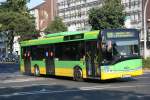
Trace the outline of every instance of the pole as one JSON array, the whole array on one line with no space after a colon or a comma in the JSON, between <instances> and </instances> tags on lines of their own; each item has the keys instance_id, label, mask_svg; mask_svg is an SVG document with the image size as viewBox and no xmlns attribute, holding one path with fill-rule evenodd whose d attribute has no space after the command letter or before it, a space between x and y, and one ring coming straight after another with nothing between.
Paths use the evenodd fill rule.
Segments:
<instances>
[{"instance_id":1,"label":"pole","mask_svg":"<svg viewBox=\"0 0 150 100\"><path fill-rule=\"evenodd\" d=\"M144 9L144 59L147 59L147 18L146 14L147 10L147 7L149 0L146 0L145 6Z\"/></svg>"}]
</instances>

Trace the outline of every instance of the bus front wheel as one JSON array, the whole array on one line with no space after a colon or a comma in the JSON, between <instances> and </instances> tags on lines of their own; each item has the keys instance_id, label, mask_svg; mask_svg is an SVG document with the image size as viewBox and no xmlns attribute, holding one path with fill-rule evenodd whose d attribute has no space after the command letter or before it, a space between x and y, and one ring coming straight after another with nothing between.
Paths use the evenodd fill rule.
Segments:
<instances>
[{"instance_id":1,"label":"bus front wheel","mask_svg":"<svg viewBox=\"0 0 150 100\"><path fill-rule=\"evenodd\" d=\"M83 76L82 69L79 67L75 67L74 70L74 80L77 81L83 81Z\"/></svg>"},{"instance_id":2,"label":"bus front wheel","mask_svg":"<svg viewBox=\"0 0 150 100\"><path fill-rule=\"evenodd\" d=\"M34 75L36 76L40 76L40 73L38 65L35 65L34 68Z\"/></svg>"}]
</instances>

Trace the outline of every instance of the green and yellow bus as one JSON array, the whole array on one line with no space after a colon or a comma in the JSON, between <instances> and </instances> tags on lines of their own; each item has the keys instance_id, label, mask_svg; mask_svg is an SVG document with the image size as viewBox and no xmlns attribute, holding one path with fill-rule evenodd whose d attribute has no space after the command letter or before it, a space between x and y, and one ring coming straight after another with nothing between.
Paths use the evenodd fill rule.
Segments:
<instances>
[{"instance_id":1,"label":"green and yellow bus","mask_svg":"<svg viewBox=\"0 0 150 100\"><path fill-rule=\"evenodd\" d=\"M70 32L64 32L52 34L48 34L43 38L31 40L23 41L20 43L21 47L20 66L21 72L28 74L33 74L37 76L44 74L45 75L64 76L68 77L72 77L76 80L80 80L88 78L93 79L107 80L108 79L118 78L131 77L142 75L143 72L142 67L142 59L140 55L140 50L139 31L135 29L108 29L99 31L94 31Z\"/></svg>"}]
</instances>

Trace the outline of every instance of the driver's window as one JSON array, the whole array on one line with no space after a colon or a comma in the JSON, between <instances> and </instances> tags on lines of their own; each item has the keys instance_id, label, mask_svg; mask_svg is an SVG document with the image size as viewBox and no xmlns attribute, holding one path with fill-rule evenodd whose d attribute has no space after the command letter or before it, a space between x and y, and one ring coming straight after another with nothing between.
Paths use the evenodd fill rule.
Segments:
<instances>
[{"instance_id":1,"label":"driver's window","mask_svg":"<svg viewBox=\"0 0 150 100\"><path fill-rule=\"evenodd\" d=\"M104 60L110 61L111 59L112 61L112 50L113 52L112 48L113 50L112 42L110 41L105 42L107 43L101 43L102 53Z\"/></svg>"}]
</instances>

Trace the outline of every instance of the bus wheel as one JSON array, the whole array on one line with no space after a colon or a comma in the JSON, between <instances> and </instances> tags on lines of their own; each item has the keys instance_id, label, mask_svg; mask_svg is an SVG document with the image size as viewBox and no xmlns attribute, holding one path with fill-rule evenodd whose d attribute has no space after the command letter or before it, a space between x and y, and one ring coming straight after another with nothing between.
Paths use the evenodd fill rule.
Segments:
<instances>
[{"instance_id":1,"label":"bus wheel","mask_svg":"<svg viewBox=\"0 0 150 100\"><path fill-rule=\"evenodd\" d=\"M74 80L79 81L83 81L83 75L82 71L80 67L75 67L74 70Z\"/></svg>"},{"instance_id":2,"label":"bus wheel","mask_svg":"<svg viewBox=\"0 0 150 100\"><path fill-rule=\"evenodd\" d=\"M36 76L40 76L40 73L38 65L35 65L34 70L34 75Z\"/></svg>"}]
</instances>

